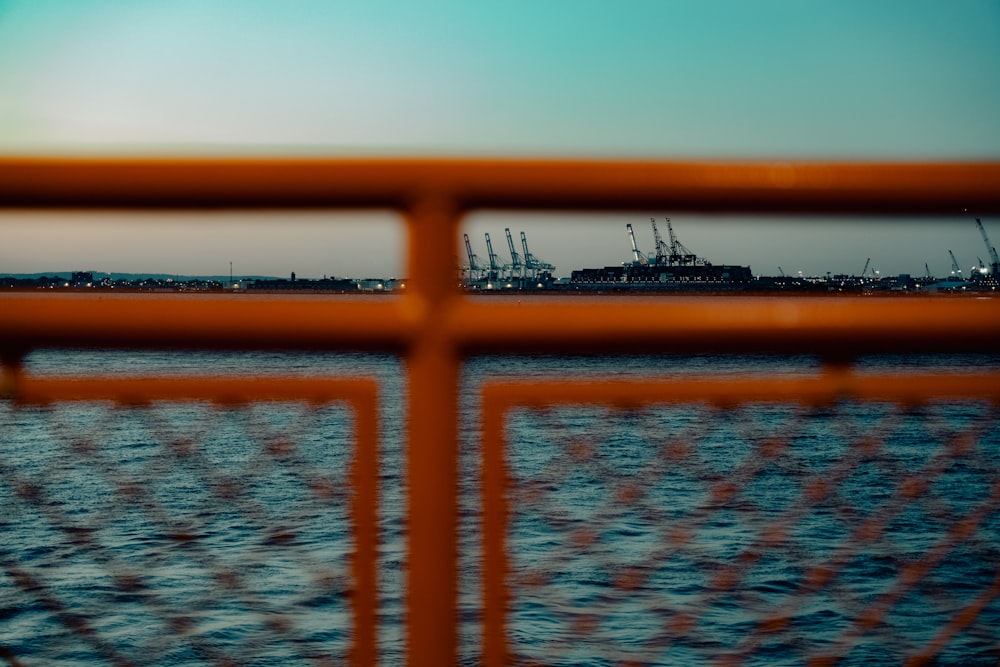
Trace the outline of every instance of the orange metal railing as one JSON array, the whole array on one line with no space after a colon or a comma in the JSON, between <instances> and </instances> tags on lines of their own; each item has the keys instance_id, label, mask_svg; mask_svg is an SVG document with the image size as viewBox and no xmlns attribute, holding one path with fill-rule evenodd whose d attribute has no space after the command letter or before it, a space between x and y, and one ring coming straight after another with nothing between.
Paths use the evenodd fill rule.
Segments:
<instances>
[{"instance_id":1,"label":"orange metal railing","mask_svg":"<svg viewBox=\"0 0 1000 667\"><path fill-rule=\"evenodd\" d=\"M353 622L352 644L348 656L352 664L374 664L376 660L377 597L378 493L379 430L376 382L365 379L319 379L295 377L241 378L183 377L136 378L132 377L62 378L7 377L9 392L20 406L45 405L54 403L107 401L134 408L166 402L195 401L210 402L217 407L237 407L260 402L296 401L318 406L338 402L347 403L355 416L354 445L346 477L351 489L349 513L353 536L353 551L349 566L353 593L350 599ZM226 566L218 566L214 576L235 588L242 575ZM119 479L114 471L106 471L123 490L151 481ZM132 491L124 499L142 506L156 503L138 491ZM220 502L234 503L232 491L223 484L215 491ZM85 619L82 626L70 625L80 635L97 634ZM125 570L120 566L115 576L126 581L137 578L139 573ZM320 495L331 492L332 482L322 480L316 486ZM132 664L109 651L105 657L119 664ZM285 446L277 442L273 455L281 460ZM175 443L182 451L178 459L186 457L186 443ZM279 631L294 636L289 628L279 627ZM18 573L36 586L28 575Z\"/></svg>"},{"instance_id":2,"label":"orange metal railing","mask_svg":"<svg viewBox=\"0 0 1000 667\"><path fill-rule=\"evenodd\" d=\"M1000 164L699 163L578 161L240 159L86 159L0 158L0 208L385 208L402 212L408 227L408 291L398 298L374 301L323 301L164 297L152 304L141 296L0 295L0 351L3 355L2 394L20 400L65 400L86 396L111 396L100 379L88 384L26 378L18 360L37 347L372 350L393 352L404 357L407 383L407 664L457 665L459 386L460 362L469 355L504 352L616 353L622 351L814 353L841 365L857 354L876 352L996 352L1000 347L1000 309L994 299L825 299L699 300L670 298L619 303L574 299L556 303L481 303L464 297L453 284L458 231L463 214L480 209L658 210L910 214L943 214L969 208L983 214L1000 212ZM504 568L488 572L485 597L487 658L500 665L508 657L503 639ZM374 662L375 613L362 602L356 614L355 664ZM289 381L243 388L242 401L303 390L305 399L326 388ZM504 512L487 505L485 558L501 558ZM136 381L114 395L120 402L136 391L147 401L165 391L186 394L189 386ZM488 463L485 497L489 504L502 492L493 463ZM996 401L997 377L991 373L973 385L979 395ZM230 385L202 385L197 396L227 401ZM374 536L358 533L358 561L365 565ZM362 485L358 498L370 502L377 490ZM609 388L627 402L631 389ZM976 322L955 335L955 322Z\"/></svg>"},{"instance_id":3,"label":"orange metal railing","mask_svg":"<svg viewBox=\"0 0 1000 667\"><path fill-rule=\"evenodd\" d=\"M835 366L816 376L731 376L650 380L601 379L544 381L491 381L482 388L484 664L494 667L550 659L564 664L587 632L582 628L549 641L540 659L537 650L524 657L509 632L512 603L520 596L530 596L537 606L552 598L558 571L606 540L614 522L599 510L577 526L554 531L550 541L564 544L549 564L538 552L515 573L509 530L517 514L549 511L547 504L569 474L546 472L541 479L518 482L510 462L512 445L507 435L507 421L516 410L554 411L567 406L602 406L632 414L662 406L714 406L717 414L738 407L780 404L829 410L844 402L891 404L913 407L934 400L984 401L1000 406L1000 372L859 375ZM603 589L607 598L600 606L605 614L641 595L645 583L657 576L657 564L691 545L709 514L733 511L744 518L755 538L729 559L719 557L699 600L671 603L664 594L652 594L661 624L652 637L605 638L595 642L615 664L662 664L669 649L681 640L705 635L694 627L712 611L711 602L736 593L760 559L797 543L789 537L814 507L834 494L838 485L882 446L876 433L868 433L838 462L801 480L783 480L798 493L795 500L771 515L765 507L737 510L740 493L780 458L794 455L793 435L786 430L766 434L731 476L704 479L707 504L656 526L653 554L636 563L612 562L613 576ZM898 497L857 518L853 533L838 541L824 560L803 567L797 588L778 603L746 600L739 615L749 626L735 646L719 641L696 662L723 665L748 663L760 645L793 625L793 614L816 597L847 597L831 584L854 559L870 550L873 541L964 454L987 475L996 473L989 454L973 444L983 433L964 433L946 445L921 468L893 479ZM994 484L966 514L949 507L952 522L936 544L907 563L887 591L869 601L867 611L840 628L832 646L804 646L781 657L799 664L833 664L876 626L885 625L892 609L952 552L960 548L1000 510L1000 486ZM655 514L663 510L648 498L667 474L677 475L698 447L697 439L667 435L659 424L643 441L661 463L640 473L619 471L596 454L600 436L578 440L570 435L557 454L573 462L572 471L596 467L608 505L629 510L634 505ZM910 657L907 664L926 664L935 659L948 640L974 622L979 611L1000 597L999 569L993 581L980 582L977 598L962 606L925 646L890 648ZM554 615L570 616L593 632L602 611L573 608L565 599L551 605Z\"/></svg>"}]
</instances>

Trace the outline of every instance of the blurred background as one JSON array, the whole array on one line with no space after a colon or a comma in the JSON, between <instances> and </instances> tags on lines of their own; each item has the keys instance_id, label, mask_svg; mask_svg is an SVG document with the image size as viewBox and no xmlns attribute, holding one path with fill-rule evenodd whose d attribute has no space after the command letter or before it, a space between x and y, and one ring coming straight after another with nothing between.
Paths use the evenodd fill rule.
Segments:
<instances>
[{"instance_id":1,"label":"blurred background","mask_svg":"<svg viewBox=\"0 0 1000 667\"><path fill-rule=\"evenodd\" d=\"M671 159L1000 160L1000 4L991 0L932 2L665 0L615 3L592 0L560 0L469 3L448 0L356 2L33 0L0 0L0 154L153 155L495 156ZM0 273L78 270L222 274L233 261L237 273L303 277L401 275L403 245L396 219L392 214L160 214L141 221L130 215L6 212ZM631 258L624 224L633 223L640 243L653 250L648 217L670 217L683 244L715 263L751 265L755 273L859 273L869 257L880 272L948 275L952 249L965 268L986 252L970 211L955 211L955 220L911 220L876 226L872 220L737 219L653 210L646 215L613 216L476 214L467 226L478 254L484 258L483 231L501 241L504 227L527 232L532 251L565 275L575 268L618 264ZM1000 220L982 219L987 229L1000 239Z\"/></svg>"}]
</instances>

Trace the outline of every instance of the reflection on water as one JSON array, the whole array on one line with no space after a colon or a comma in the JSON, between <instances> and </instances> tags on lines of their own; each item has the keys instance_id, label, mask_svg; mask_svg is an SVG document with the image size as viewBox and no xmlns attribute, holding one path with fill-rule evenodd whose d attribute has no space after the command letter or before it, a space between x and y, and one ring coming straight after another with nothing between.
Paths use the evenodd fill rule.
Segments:
<instances>
[{"instance_id":1,"label":"reflection on water","mask_svg":"<svg viewBox=\"0 0 1000 667\"><path fill-rule=\"evenodd\" d=\"M758 404L726 409L696 403L632 410L592 406L513 411L507 422L514 513L507 538L513 566L509 635L514 652L525 663L608 665L627 659L646 664L703 664L729 652L746 653L751 664L795 664L832 646L852 664L895 661L930 642L945 621L994 585L1000 545L997 489L1000 436L994 407L977 403L910 406L845 404L821 410L790 405ZM220 408L194 403L113 410L103 403L18 409L0 403L0 502L3 506L0 593L0 644L26 664L197 664L235 658L238 664L312 664L322 656L342 660L351 640L348 513L353 415L345 405L311 407L296 403ZM28 357L28 371L37 374L204 374L374 376L380 381L383 452L380 475L379 646L382 664L402 663L404 635L405 491L402 470L405 391L399 359L375 355L46 351ZM690 377L729 373L813 374L820 364L810 357L503 357L470 359L462 377L461 628L463 663L479 663L479 386L490 377ZM994 596L943 653L946 663L997 658L1000 605ZM997 359L967 356L862 359L864 371L997 367ZM956 519L973 513L977 530L955 548ZM881 615L856 639L850 628L875 609ZM920 572L920 581L900 587L900 577Z\"/></svg>"}]
</instances>

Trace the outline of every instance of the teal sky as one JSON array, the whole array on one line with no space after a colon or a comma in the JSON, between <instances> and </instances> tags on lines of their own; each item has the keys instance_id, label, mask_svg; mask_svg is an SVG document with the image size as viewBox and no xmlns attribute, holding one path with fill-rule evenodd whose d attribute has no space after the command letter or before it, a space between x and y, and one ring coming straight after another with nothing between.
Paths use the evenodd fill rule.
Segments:
<instances>
[{"instance_id":1,"label":"teal sky","mask_svg":"<svg viewBox=\"0 0 1000 667\"><path fill-rule=\"evenodd\" d=\"M994 0L939 2L768 0L453 2L443 0L351 2L0 0L0 153L298 153L344 155L479 155L688 158L1000 159L1000 4ZM330 260L290 247L273 254L276 224L264 223L235 243L182 251L164 239L115 254L111 247L130 223L88 219L86 237L75 223L52 227L52 219L8 214L8 229L20 228L0 249L0 272L83 268L211 273L233 261L247 271L308 276L399 273L399 241L384 215L340 225L337 240L309 222L311 244L331 243ZM893 226L841 244L828 243L829 225L812 225L802 248L780 248L800 227L762 225L736 245L727 220L686 219L682 212L650 211L658 217L670 215L686 245L718 263L742 263L768 273L793 264L807 273L859 271L874 245L885 272L946 273L949 247L968 264L986 251L970 218L942 240L930 226ZM528 215L508 224L527 230L535 253L559 266L561 271L628 260L622 219L559 218L571 226L554 227ZM495 242L507 223L486 218ZM636 216L633 225L646 231L649 216ZM1000 238L1000 220L983 219Z\"/></svg>"}]
</instances>

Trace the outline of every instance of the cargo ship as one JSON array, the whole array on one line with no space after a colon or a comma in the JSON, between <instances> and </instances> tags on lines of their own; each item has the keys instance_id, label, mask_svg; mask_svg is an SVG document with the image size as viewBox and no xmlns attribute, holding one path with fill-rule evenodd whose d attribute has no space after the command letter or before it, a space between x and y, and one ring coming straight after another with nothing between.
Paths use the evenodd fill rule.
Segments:
<instances>
[{"instance_id":1,"label":"cargo ship","mask_svg":"<svg viewBox=\"0 0 1000 667\"><path fill-rule=\"evenodd\" d=\"M656 250L654 254L644 256L639 250L631 223L626 225L628 236L631 244L633 260L622 265L591 269L574 270L568 282L562 287L577 291L588 290L607 291L739 291L753 288L755 281L749 266L729 265L716 265L696 255L679 241L673 229L670 219L666 219L669 242L664 241L657 226L655 218L651 218Z\"/></svg>"}]
</instances>

